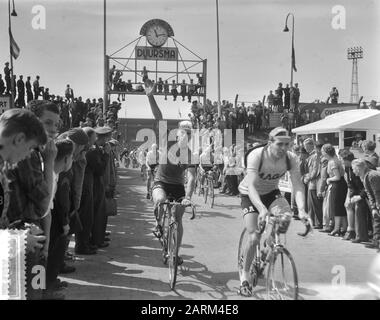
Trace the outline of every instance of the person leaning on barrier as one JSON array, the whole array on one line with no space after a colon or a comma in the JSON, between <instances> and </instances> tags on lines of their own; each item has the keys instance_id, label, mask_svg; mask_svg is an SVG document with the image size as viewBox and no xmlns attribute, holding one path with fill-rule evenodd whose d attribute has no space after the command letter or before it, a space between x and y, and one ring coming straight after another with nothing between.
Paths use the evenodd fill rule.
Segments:
<instances>
[{"instance_id":1,"label":"person leaning on barrier","mask_svg":"<svg viewBox=\"0 0 380 320\"><path fill-rule=\"evenodd\" d=\"M372 170L368 167L368 163L363 159L357 159L352 162L352 168L354 173L359 176L364 186L369 202L369 204L373 219L373 236L372 243L365 246L368 248L373 248L380 249L380 171Z\"/></svg>"},{"instance_id":2,"label":"person leaning on barrier","mask_svg":"<svg viewBox=\"0 0 380 320\"><path fill-rule=\"evenodd\" d=\"M376 146L376 142L368 140L364 140L361 146L365 154L364 158L368 163L369 168L375 170L379 165L379 155L375 152Z\"/></svg>"},{"instance_id":3,"label":"person leaning on barrier","mask_svg":"<svg viewBox=\"0 0 380 320\"><path fill-rule=\"evenodd\" d=\"M353 243L368 242L368 224L369 208L367 202L367 196L363 184L358 176L355 175L351 166L353 160L355 160L353 153L344 149L340 155L344 163L345 171L345 176L348 186L348 190L345 205L347 211L348 223L348 227L347 232L343 239L346 240L352 240Z\"/></svg>"},{"instance_id":4,"label":"person leaning on barrier","mask_svg":"<svg viewBox=\"0 0 380 320\"><path fill-rule=\"evenodd\" d=\"M28 231L27 236L27 245L26 268L27 300L41 299L41 290L33 290L32 283L32 268L37 264L43 264L42 259L40 257L43 246L42 241L46 241L46 234L43 234L41 220L42 212L45 213L43 205L41 205L37 213L32 209L32 202L28 207L28 195L34 196L43 195L39 198L43 203L43 197L49 197L49 189L42 187L42 184L47 187L43 178L37 183L36 174L26 171L23 173L31 180L28 185L33 185L34 181L36 189L28 189L20 180L16 181L17 190L15 187L15 181L10 179L17 179L17 174L15 177L15 170L8 170L7 164L26 164L28 169L34 169L30 166L32 157L28 156L37 154L35 150L47 143L47 136L43 125L32 112L21 109L12 109L4 112L0 119L0 146L1 168L0 174L1 184L0 192L3 199L1 207L1 224L3 228L22 228L26 227ZM24 208L20 211L10 204L18 204ZM15 208L16 212L11 211L10 207ZM7 185L10 180L11 185Z\"/></svg>"}]
</instances>

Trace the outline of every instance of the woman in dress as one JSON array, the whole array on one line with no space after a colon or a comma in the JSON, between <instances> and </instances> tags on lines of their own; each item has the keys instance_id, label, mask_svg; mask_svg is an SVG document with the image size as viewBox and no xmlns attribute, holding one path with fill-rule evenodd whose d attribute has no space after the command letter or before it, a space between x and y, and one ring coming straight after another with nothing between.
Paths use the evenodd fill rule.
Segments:
<instances>
[{"instance_id":1,"label":"woman in dress","mask_svg":"<svg viewBox=\"0 0 380 320\"><path fill-rule=\"evenodd\" d=\"M347 215L345 207L345 203L347 192L347 184L344 178L344 173L345 173L343 165L337 157L335 149L331 144L325 144L322 148L322 155L328 160L327 169L328 177L326 181L327 185L332 186L328 188L330 188L329 207L332 211L334 215L335 226L333 231L328 235L335 236L344 236L347 230Z\"/></svg>"}]
</instances>

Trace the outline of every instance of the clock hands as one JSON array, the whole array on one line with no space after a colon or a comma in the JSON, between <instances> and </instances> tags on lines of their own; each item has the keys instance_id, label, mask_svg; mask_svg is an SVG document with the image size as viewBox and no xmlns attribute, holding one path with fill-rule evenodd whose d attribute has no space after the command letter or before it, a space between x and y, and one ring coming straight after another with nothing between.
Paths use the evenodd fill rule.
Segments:
<instances>
[{"instance_id":1,"label":"clock hands","mask_svg":"<svg viewBox=\"0 0 380 320\"><path fill-rule=\"evenodd\" d=\"M157 32L155 28L154 30L156 37L160 36L158 35Z\"/></svg>"}]
</instances>

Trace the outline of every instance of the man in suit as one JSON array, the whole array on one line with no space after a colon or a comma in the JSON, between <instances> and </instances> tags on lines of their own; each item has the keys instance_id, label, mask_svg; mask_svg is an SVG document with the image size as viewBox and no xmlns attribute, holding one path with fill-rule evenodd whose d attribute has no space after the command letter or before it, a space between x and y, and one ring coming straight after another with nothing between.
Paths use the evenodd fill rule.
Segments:
<instances>
[{"instance_id":1,"label":"man in suit","mask_svg":"<svg viewBox=\"0 0 380 320\"><path fill-rule=\"evenodd\" d=\"M17 83L18 99L17 99L19 108L20 107L25 107L25 85L23 80L23 76L21 74Z\"/></svg>"},{"instance_id":2,"label":"man in suit","mask_svg":"<svg viewBox=\"0 0 380 320\"><path fill-rule=\"evenodd\" d=\"M317 197L317 182L320 175L321 167L321 152L322 144L320 143L315 144L312 138L308 138L303 143L305 148L309 155L306 160L305 165L306 172L303 176L303 181L307 186L308 192L307 194L308 212L313 222L316 229L322 229L323 221L323 208L322 210L323 200Z\"/></svg>"},{"instance_id":3,"label":"man in suit","mask_svg":"<svg viewBox=\"0 0 380 320\"><path fill-rule=\"evenodd\" d=\"M40 94L40 87L39 80L40 78L37 74L36 79L33 83L34 99L37 100L38 100L38 98Z\"/></svg>"}]
</instances>

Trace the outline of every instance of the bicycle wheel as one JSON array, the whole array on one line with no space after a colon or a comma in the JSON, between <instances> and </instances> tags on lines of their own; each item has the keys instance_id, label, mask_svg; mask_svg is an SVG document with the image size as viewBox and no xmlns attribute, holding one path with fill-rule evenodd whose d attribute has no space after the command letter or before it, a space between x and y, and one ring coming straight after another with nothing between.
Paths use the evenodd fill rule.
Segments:
<instances>
[{"instance_id":1,"label":"bicycle wheel","mask_svg":"<svg viewBox=\"0 0 380 320\"><path fill-rule=\"evenodd\" d=\"M170 226L169 228L168 241L168 253L169 275L169 281L170 287L173 291L176 283L178 264L177 265L178 259L178 233L177 222L173 222Z\"/></svg>"},{"instance_id":2,"label":"bicycle wheel","mask_svg":"<svg viewBox=\"0 0 380 320\"><path fill-rule=\"evenodd\" d=\"M271 255L269 264L267 272L266 289L267 295L267 299L272 300L297 300L299 291L298 284L298 278L295 263L291 255L287 249L283 247L276 247Z\"/></svg>"},{"instance_id":3,"label":"bicycle wheel","mask_svg":"<svg viewBox=\"0 0 380 320\"><path fill-rule=\"evenodd\" d=\"M204 203L206 204L207 202L208 194L209 190L208 192L209 187L208 186L208 181L206 176L205 181L205 183L203 185Z\"/></svg>"},{"instance_id":4,"label":"bicycle wheel","mask_svg":"<svg viewBox=\"0 0 380 320\"><path fill-rule=\"evenodd\" d=\"M244 258L243 251L243 245L247 239L247 231L244 227L244 229L241 234L239 242L238 251L238 261L237 259L238 264L239 280L241 279L243 267Z\"/></svg>"},{"instance_id":5,"label":"bicycle wheel","mask_svg":"<svg viewBox=\"0 0 380 320\"><path fill-rule=\"evenodd\" d=\"M215 198L214 189L213 180L209 180L209 192L210 204L211 208L213 208L214 202L214 196Z\"/></svg>"},{"instance_id":6,"label":"bicycle wheel","mask_svg":"<svg viewBox=\"0 0 380 320\"><path fill-rule=\"evenodd\" d=\"M163 215L162 232L161 242L162 246L162 256L163 262L166 266L167 263L168 257L168 246L169 226L169 222L170 212L171 208L168 206L167 205L165 211Z\"/></svg>"}]
</instances>

